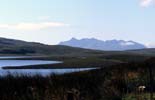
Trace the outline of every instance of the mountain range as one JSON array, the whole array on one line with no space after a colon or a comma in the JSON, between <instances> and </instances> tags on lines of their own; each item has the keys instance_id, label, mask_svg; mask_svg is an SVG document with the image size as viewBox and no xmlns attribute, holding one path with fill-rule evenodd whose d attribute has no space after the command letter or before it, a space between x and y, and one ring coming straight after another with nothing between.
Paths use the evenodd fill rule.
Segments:
<instances>
[{"instance_id":1,"label":"mountain range","mask_svg":"<svg viewBox=\"0 0 155 100\"><path fill-rule=\"evenodd\" d=\"M67 41L61 42L60 41L59 45L63 45L67 46L76 47L88 49L99 50L114 51L130 50L137 49L142 49L146 48L146 46L142 44L132 41L116 40L110 40L104 41L93 38L85 38L78 40L80 39L73 38Z\"/></svg>"}]
</instances>

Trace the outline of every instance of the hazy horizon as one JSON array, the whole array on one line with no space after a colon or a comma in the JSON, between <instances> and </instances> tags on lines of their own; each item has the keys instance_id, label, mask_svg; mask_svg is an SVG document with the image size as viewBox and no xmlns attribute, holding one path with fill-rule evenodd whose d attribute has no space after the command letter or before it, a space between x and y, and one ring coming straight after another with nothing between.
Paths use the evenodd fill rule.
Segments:
<instances>
[{"instance_id":1,"label":"hazy horizon","mask_svg":"<svg viewBox=\"0 0 155 100\"><path fill-rule=\"evenodd\" d=\"M0 37L8 38L17 39L28 41L40 42L46 44L54 45L59 43L59 42L68 40L74 37L78 39L87 38L95 38L101 40L113 40L113 39L129 41L130 40L138 42L144 44L149 47L155 47L155 42L154 38L155 34L154 26L155 26L154 20L155 16L154 12L155 8L155 0L128 0L124 1L120 0L115 1L111 0L77 0L44 0L16 0L12 1L6 0L5 1L1 1L0 5L1 9L0 10L1 14L0 19Z\"/></svg>"}]
</instances>

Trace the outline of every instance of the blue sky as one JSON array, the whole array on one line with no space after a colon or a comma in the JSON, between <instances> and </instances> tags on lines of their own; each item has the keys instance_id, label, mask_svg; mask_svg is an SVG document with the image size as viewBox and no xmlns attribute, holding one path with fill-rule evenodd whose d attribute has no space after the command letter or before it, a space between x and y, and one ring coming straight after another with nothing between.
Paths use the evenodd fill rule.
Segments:
<instances>
[{"instance_id":1,"label":"blue sky","mask_svg":"<svg viewBox=\"0 0 155 100\"><path fill-rule=\"evenodd\" d=\"M136 41L147 45L151 47L155 47L155 27L154 29L155 23L154 19L155 17L155 2L152 0L0 0L0 36L2 37L18 39L29 41L33 41L45 43L50 44L56 44L62 41L68 40L73 37L79 38L95 38L103 40L117 39L130 40Z\"/></svg>"}]
</instances>

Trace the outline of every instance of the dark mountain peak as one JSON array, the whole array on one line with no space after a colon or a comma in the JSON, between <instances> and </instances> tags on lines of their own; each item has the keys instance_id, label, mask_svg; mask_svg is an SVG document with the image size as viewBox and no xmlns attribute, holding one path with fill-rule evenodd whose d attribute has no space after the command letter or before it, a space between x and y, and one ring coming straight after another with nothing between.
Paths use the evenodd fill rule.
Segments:
<instances>
[{"instance_id":1,"label":"dark mountain peak","mask_svg":"<svg viewBox=\"0 0 155 100\"><path fill-rule=\"evenodd\" d=\"M70 41L75 41L79 39L74 38L73 38L72 37Z\"/></svg>"},{"instance_id":2,"label":"dark mountain peak","mask_svg":"<svg viewBox=\"0 0 155 100\"><path fill-rule=\"evenodd\" d=\"M101 50L126 50L137 49L141 49L146 48L145 45L135 42L130 40L131 41L119 40L114 39L112 40L105 40L107 41L100 40L93 38L84 38L79 40L74 38L70 39L72 40L65 41L60 43L60 45L64 45L68 46L77 47L90 49Z\"/></svg>"}]
</instances>

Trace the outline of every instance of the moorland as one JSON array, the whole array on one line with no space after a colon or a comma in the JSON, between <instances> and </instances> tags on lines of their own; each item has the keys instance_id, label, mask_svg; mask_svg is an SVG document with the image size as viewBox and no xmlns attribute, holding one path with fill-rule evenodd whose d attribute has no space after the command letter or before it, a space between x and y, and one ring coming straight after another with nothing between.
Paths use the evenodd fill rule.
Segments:
<instances>
[{"instance_id":1,"label":"moorland","mask_svg":"<svg viewBox=\"0 0 155 100\"><path fill-rule=\"evenodd\" d=\"M40 43L28 42L17 40L8 39L0 38L0 48L1 46L0 52L1 56L31 56L28 58L8 58L11 59L17 59L24 60L28 59L51 60L63 61L63 63L58 64L54 64L26 66L16 67L17 66L12 67L8 66L3 68L3 70L10 69L41 69L64 68L81 68L85 67L98 68L93 70L87 71L83 71L74 73L60 74L62 75L53 74L46 76L37 75L33 76L25 75L12 75L8 74L7 76L0 76L0 99L3 100L64 100L70 96L70 93L75 97L79 98L81 100L136 100L140 99L151 100L155 91L154 80L155 76L153 74L155 70L154 68L155 64L155 49L151 48L147 49L136 50L116 51L105 51L85 49L65 46L57 45L52 46L50 45L45 45ZM145 86L145 91L141 92L137 90L139 86Z\"/></svg>"}]
</instances>

